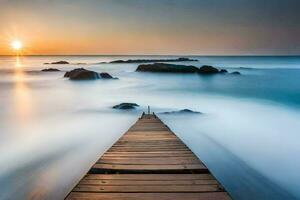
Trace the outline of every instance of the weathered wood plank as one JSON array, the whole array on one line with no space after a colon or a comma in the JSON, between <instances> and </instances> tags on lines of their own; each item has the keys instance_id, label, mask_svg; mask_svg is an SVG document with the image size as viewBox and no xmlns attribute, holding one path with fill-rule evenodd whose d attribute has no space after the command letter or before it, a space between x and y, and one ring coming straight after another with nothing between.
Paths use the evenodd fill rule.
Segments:
<instances>
[{"instance_id":1,"label":"weathered wood plank","mask_svg":"<svg viewBox=\"0 0 300 200\"><path fill-rule=\"evenodd\" d=\"M158 164L162 165L161 164L167 165L165 164L175 164L179 165L184 164L201 164L201 163L198 159L192 158L167 158L169 159L161 158L104 158L102 157L101 159L97 161L97 163L102 164Z\"/></svg>"},{"instance_id":2,"label":"weathered wood plank","mask_svg":"<svg viewBox=\"0 0 300 200\"><path fill-rule=\"evenodd\" d=\"M89 180L138 180L210 180L215 178L210 174L88 174L82 179Z\"/></svg>"},{"instance_id":3,"label":"weathered wood plank","mask_svg":"<svg viewBox=\"0 0 300 200\"><path fill-rule=\"evenodd\" d=\"M73 191L76 192L217 192L224 191L217 185L128 185L116 186L94 185L79 185L81 186L76 186Z\"/></svg>"},{"instance_id":4,"label":"weathered wood plank","mask_svg":"<svg viewBox=\"0 0 300 200\"><path fill-rule=\"evenodd\" d=\"M156 157L163 158L193 158L195 157L191 154L165 154L161 153L157 154L141 154L135 153L133 154L128 154L130 155L122 154L106 154L101 157L101 158L105 159L112 158L121 158L119 159L126 158L143 158L147 159L154 158L158 158Z\"/></svg>"},{"instance_id":5,"label":"weathered wood plank","mask_svg":"<svg viewBox=\"0 0 300 200\"><path fill-rule=\"evenodd\" d=\"M197 170L208 169L202 164L179 164L181 165L173 164L175 165L167 164L160 164L162 165L156 164L122 164L100 164L96 163L98 164L93 165L92 169L100 169L119 170L151 170L151 171L155 170L159 171L160 170Z\"/></svg>"},{"instance_id":6,"label":"weathered wood plank","mask_svg":"<svg viewBox=\"0 0 300 200\"><path fill-rule=\"evenodd\" d=\"M108 151L105 153L110 154L126 154L124 155L132 153L133 154L151 154L155 153L157 154L164 153L168 153L183 154L188 154L192 152L187 150L188 151L185 151L170 150L168 151L156 151L140 152L110 152Z\"/></svg>"},{"instance_id":7,"label":"weathered wood plank","mask_svg":"<svg viewBox=\"0 0 300 200\"><path fill-rule=\"evenodd\" d=\"M96 193L76 192L72 192L67 199L68 200L230 200L230 198L226 192L219 192L197 193Z\"/></svg>"},{"instance_id":8,"label":"weathered wood plank","mask_svg":"<svg viewBox=\"0 0 300 200\"><path fill-rule=\"evenodd\" d=\"M78 186L85 185L120 185L118 186L127 185L138 185L136 186L145 185L218 185L218 182L215 180L95 180L83 179Z\"/></svg>"}]
</instances>

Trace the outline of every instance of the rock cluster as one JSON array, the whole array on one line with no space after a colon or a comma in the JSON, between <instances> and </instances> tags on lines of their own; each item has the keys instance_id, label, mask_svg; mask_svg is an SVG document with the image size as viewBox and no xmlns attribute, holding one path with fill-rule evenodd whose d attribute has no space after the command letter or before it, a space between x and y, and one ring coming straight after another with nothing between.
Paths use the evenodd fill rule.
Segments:
<instances>
[{"instance_id":1,"label":"rock cluster","mask_svg":"<svg viewBox=\"0 0 300 200\"><path fill-rule=\"evenodd\" d=\"M183 110L173 111L160 113L163 114L203 114L201 112L195 111L188 109L181 109Z\"/></svg>"},{"instance_id":2,"label":"rock cluster","mask_svg":"<svg viewBox=\"0 0 300 200\"><path fill-rule=\"evenodd\" d=\"M77 68L75 69L74 69L65 73L64 76L65 77L70 79L71 80L96 80L101 78L104 79L118 79L111 76L111 75L105 72L100 73L100 74L94 71L83 69L85 68Z\"/></svg>"},{"instance_id":3,"label":"rock cluster","mask_svg":"<svg viewBox=\"0 0 300 200\"><path fill-rule=\"evenodd\" d=\"M54 68L45 68L47 69L43 69L40 71L45 72L57 72L61 70Z\"/></svg>"},{"instance_id":4,"label":"rock cluster","mask_svg":"<svg viewBox=\"0 0 300 200\"><path fill-rule=\"evenodd\" d=\"M121 60L117 60L109 62L111 63L145 63L162 62L177 62L194 61L199 61L195 59L193 59L182 57L175 59L137 59Z\"/></svg>"},{"instance_id":5,"label":"rock cluster","mask_svg":"<svg viewBox=\"0 0 300 200\"><path fill-rule=\"evenodd\" d=\"M139 105L135 103L123 103L113 106L113 109L119 109L123 110L136 109L134 108L139 107Z\"/></svg>"},{"instance_id":6,"label":"rock cluster","mask_svg":"<svg viewBox=\"0 0 300 200\"><path fill-rule=\"evenodd\" d=\"M78 69L74 69L65 73L64 76L65 77L69 78L71 80L95 80L100 78L99 74L96 72L84 69L85 68L76 68Z\"/></svg>"},{"instance_id":7,"label":"rock cluster","mask_svg":"<svg viewBox=\"0 0 300 200\"><path fill-rule=\"evenodd\" d=\"M56 61L58 62L46 63L43 64L69 64L69 62L65 61Z\"/></svg>"},{"instance_id":8,"label":"rock cluster","mask_svg":"<svg viewBox=\"0 0 300 200\"><path fill-rule=\"evenodd\" d=\"M159 63L156 63L152 64L145 64L139 65L136 71L141 72L160 72L177 73L195 73L199 70L198 68L194 66L180 65L173 64Z\"/></svg>"},{"instance_id":9,"label":"rock cluster","mask_svg":"<svg viewBox=\"0 0 300 200\"><path fill-rule=\"evenodd\" d=\"M142 64L137 67L136 71L139 72L157 72L164 73L162 72L169 73L197 73L203 75L222 74L228 73L229 72L225 69L219 69L215 67L207 65L203 65L202 67L198 68L194 66L188 65L169 64L163 63L155 63L153 64ZM233 72L230 74L234 74L237 75L241 73L237 72Z\"/></svg>"}]
</instances>

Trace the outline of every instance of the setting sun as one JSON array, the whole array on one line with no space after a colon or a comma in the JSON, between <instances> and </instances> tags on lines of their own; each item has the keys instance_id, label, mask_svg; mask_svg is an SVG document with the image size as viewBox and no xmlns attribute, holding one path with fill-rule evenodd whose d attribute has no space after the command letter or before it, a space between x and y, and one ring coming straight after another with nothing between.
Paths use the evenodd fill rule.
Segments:
<instances>
[{"instance_id":1,"label":"setting sun","mask_svg":"<svg viewBox=\"0 0 300 200\"><path fill-rule=\"evenodd\" d=\"M12 49L17 50L18 50L22 49L23 45L21 41L17 40L13 40L11 43L11 45Z\"/></svg>"}]
</instances>

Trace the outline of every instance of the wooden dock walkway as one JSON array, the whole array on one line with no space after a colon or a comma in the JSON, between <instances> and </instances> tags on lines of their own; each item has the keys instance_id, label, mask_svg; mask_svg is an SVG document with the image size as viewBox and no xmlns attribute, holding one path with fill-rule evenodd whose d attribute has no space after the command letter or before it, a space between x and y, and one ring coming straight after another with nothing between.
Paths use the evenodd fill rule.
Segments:
<instances>
[{"instance_id":1,"label":"wooden dock walkway","mask_svg":"<svg viewBox=\"0 0 300 200\"><path fill-rule=\"evenodd\" d=\"M143 115L102 157L94 164L90 170L73 189L66 198L66 200L168 200L227 200L231 199L227 193L216 179L212 175L206 167L180 139L158 118L154 115Z\"/></svg>"}]
</instances>

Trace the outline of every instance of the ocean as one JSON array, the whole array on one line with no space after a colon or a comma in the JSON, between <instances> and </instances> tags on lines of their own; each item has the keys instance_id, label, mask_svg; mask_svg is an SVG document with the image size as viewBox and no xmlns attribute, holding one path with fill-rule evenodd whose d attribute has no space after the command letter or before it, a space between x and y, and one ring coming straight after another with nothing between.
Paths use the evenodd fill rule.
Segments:
<instances>
[{"instance_id":1,"label":"ocean","mask_svg":"<svg viewBox=\"0 0 300 200\"><path fill-rule=\"evenodd\" d=\"M94 162L125 132L149 106L191 149L207 166L234 199L248 200L253 199L300 199L300 162L298 158L300 150L300 57L294 56L287 57L241 56L187 56L199 60L196 62L181 62L181 64L200 66L211 65L226 69L230 72L239 71L241 75L225 75L201 76L197 74L166 74L134 72L139 64L117 64L101 63L122 59L158 59L175 58L180 56L24 56L20 57L8 56L0 56L0 199L40 199L45 200L62 199L89 169ZM119 80L71 81L63 77L64 72L78 67L82 67L99 72L108 72ZM139 104L139 108L133 111L125 111L115 110L110 107L123 102L131 102ZM199 115L164 115L160 112L189 109L204 113ZM46 65L42 63L59 61L64 59L72 64L66 65ZM61 72L41 72L41 70L50 67L59 68Z\"/></svg>"}]
</instances>

